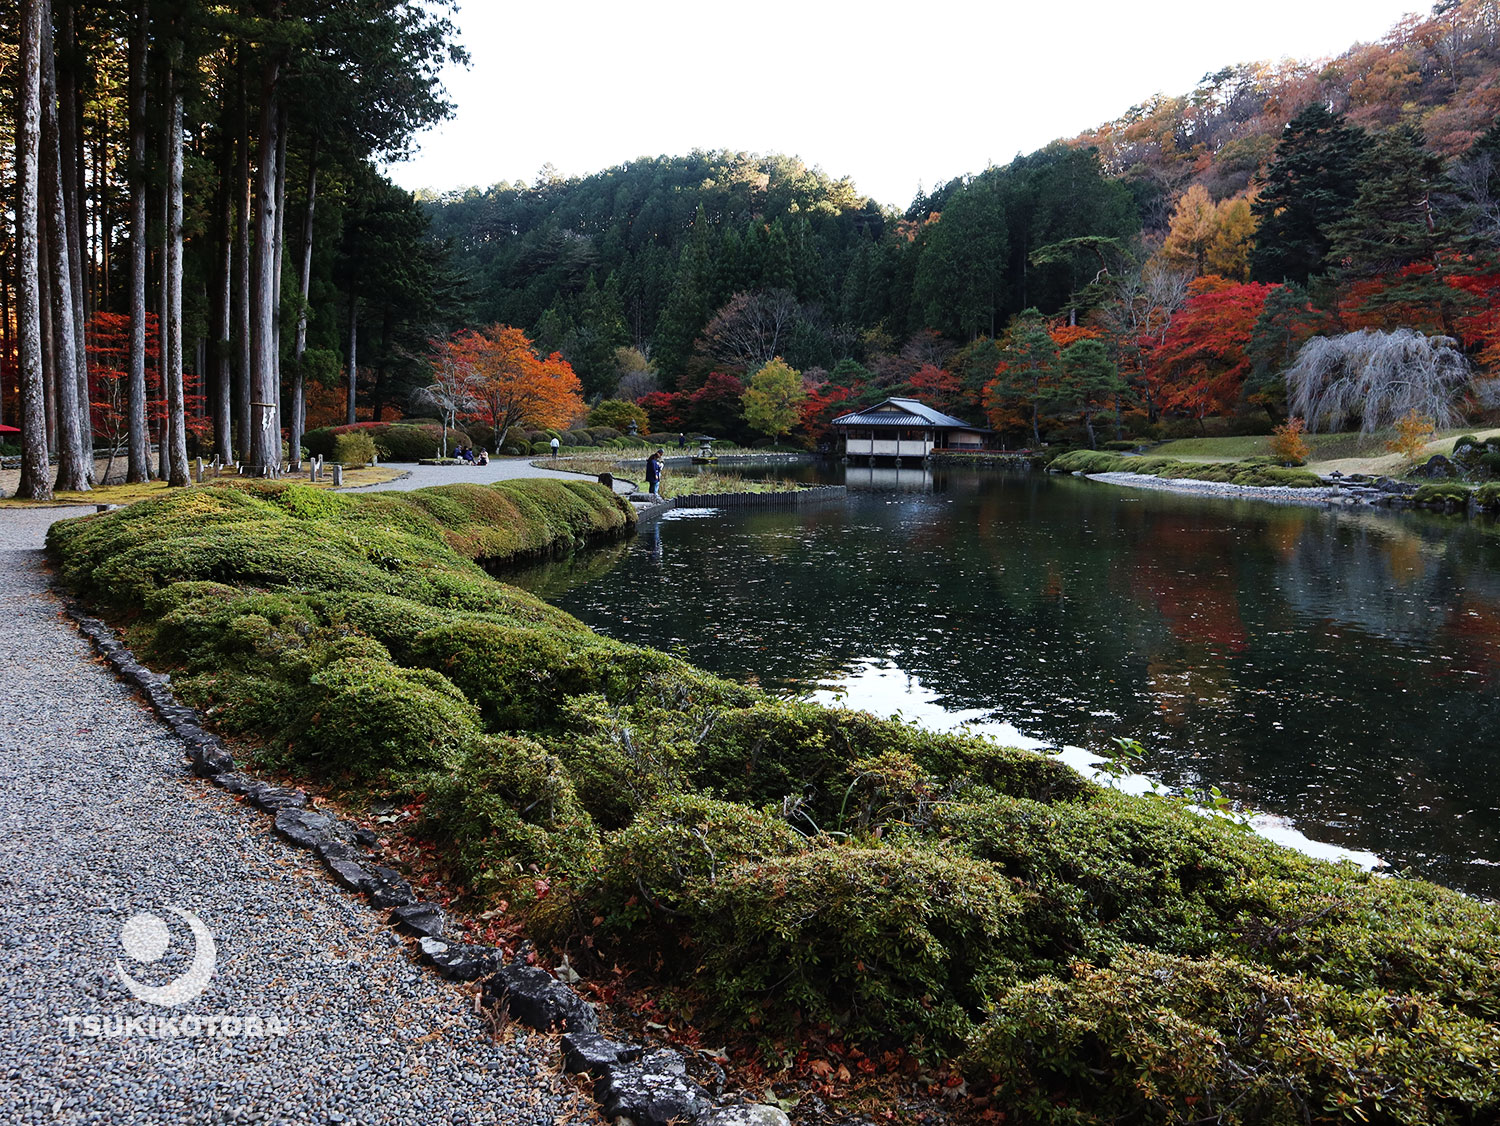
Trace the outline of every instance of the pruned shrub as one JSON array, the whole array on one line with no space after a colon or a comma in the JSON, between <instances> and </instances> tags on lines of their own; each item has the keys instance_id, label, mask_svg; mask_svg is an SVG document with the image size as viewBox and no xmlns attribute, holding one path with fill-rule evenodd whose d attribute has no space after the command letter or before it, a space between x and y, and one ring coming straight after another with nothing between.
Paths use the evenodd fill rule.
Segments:
<instances>
[{"instance_id":1,"label":"pruned shrub","mask_svg":"<svg viewBox=\"0 0 1500 1126\"><path fill-rule=\"evenodd\" d=\"M348 467L358 467L370 464L377 455L375 441L366 433L347 433L337 435L334 440L332 460Z\"/></svg>"},{"instance_id":2,"label":"pruned shrub","mask_svg":"<svg viewBox=\"0 0 1500 1126\"><path fill-rule=\"evenodd\" d=\"M1105 451L1072 450L1052 460L1048 467L1050 471L1061 473L1096 473L1129 471L1132 467L1119 454Z\"/></svg>"},{"instance_id":3,"label":"pruned shrub","mask_svg":"<svg viewBox=\"0 0 1500 1126\"><path fill-rule=\"evenodd\" d=\"M465 879L479 893L513 895L527 886L518 879L540 873L587 878L600 861L600 835L579 800L562 761L532 740L495 734L472 741L456 772L436 781L423 812L433 833L451 842Z\"/></svg>"},{"instance_id":4,"label":"pruned shrub","mask_svg":"<svg viewBox=\"0 0 1500 1126\"><path fill-rule=\"evenodd\" d=\"M1421 1126L1454 1126L1492 1120L1500 1111L1500 1037L1494 1027L1419 995L1382 990L1344 991L1309 980L1282 976L1227 958L1188 959L1127 947L1107 966L1076 965L1069 977L1044 977L1006 989L969 1045L969 1066L996 1076L1000 1098L1030 1122L1073 1125L1136 1122L1254 1126L1342 1120Z\"/></svg>"},{"instance_id":5,"label":"pruned shrub","mask_svg":"<svg viewBox=\"0 0 1500 1126\"><path fill-rule=\"evenodd\" d=\"M1466 503L1471 493L1471 487L1457 481L1424 484L1419 487L1413 497L1414 503L1421 505L1434 505L1443 506L1451 503L1462 504Z\"/></svg>"},{"instance_id":6,"label":"pruned shrub","mask_svg":"<svg viewBox=\"0 0 1500 1126\"><path fill-rule=\"evenodd\" d=\"M672 927L674 919L701 906L704 895L736 866L794 855L810 846L777 815L696 794L673 794L645 806L629 826L607 835L600 871L601 886L589 894L596 905L607 912L604 928L627 940L639 926L653 920L659 926Z\"/></svg>"},{"instance_id":7,"label":"pruned shrub","mask_svg":"<svg viewBox=\"0 0 1500 1126\"><path fill-rule=\"evenodd\" d=\"M862 1038L891 1037L915 1045L961 1040L974 1028L971 1014L982 1010L987 990L1014 972L1010 951L1017 937L1026 894L987 864L931 848L893 847L869 848L829 847L735 865L702 887L702 901L687 907L696 949L702 950L702 975L726 1018L746 1022L755 1016L773 1029L788 1030L798 1018L834 1022Z\"/></svg>"},{"instance_id":8,"label":"pruned shrub","mask_svg":"<svg viewBox=\"0 0 1500 1126\"><path fill-rule=\"evenodd\" d=\"M457 765L461 751L479 734L477 711L451 682L433 670L404 668L378 659L363 657L336 661L311 677L310 711L300 732L289 739L291 751L307 765L326 775L348 774L366 779L384 774L450 769Z\"/></svg>"}]
</instances>

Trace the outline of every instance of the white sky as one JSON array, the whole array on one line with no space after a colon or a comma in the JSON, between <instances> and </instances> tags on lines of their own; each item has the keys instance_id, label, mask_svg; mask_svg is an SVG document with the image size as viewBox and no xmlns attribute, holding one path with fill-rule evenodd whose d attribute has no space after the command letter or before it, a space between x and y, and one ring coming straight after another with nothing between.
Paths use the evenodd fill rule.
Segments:
<instances>
[{"instance_id":1,"label":"white sky","mask_svg":"<svg viewBox=\"0 0 1500 1126\"><path fill-rule=\"evenodd\" d=\"M458 110L454 119L420 137L420 154L388 171L404 188L442 190L534 178L548 161L564 176L586 175L640 156L679 155L696 148L793 154L837 177L847 175L878 202L905 207L917 192L1091 128L1158 92L1185 93L1206 73L1240 61L1327 56L1380 37L1407 11L1431 9L1430 0L1025 0L833 3L828 0L760 0L754 4L671 0L466 0L458 18L473 67L451 70L444 79Z\"/></svg>"}]
</instances>

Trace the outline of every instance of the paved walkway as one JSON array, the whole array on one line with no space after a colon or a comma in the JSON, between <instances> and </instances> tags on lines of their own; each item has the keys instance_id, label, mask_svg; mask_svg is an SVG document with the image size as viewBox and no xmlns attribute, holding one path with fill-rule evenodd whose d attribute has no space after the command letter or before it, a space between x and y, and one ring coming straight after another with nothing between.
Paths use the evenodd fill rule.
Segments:
<instances>
[{"instance_id":1,"label":"paved walkway","mask_svg":"<svg viewBox=\"0 0 1500 1126\"><path fill-rule=\"evenodd\" d=\"M589 476L532 466L531 461L535 458L520 457L494 458L485 466L439 466L403 465L399 468L410 469L410 475L397 480L346 490L351 492L402 491L461 482L488 484L499 481L521 478L558 478L576 481L593 479ZM616 477L615 491L628 495L633 489L626 479Z\"/></svg>"},{"instance_id":2,"label":"paved walkway","mask_svg":"<svg viewBox=\"0 0 1500 1126\"><path fill-rule=\"evenodd\" d=\"M47 526L78 509L0 509L0 840L0 1119L7 1123L327 1123L560 1123L582 1120L552 1077L556 1054L544 1039L494 1042L473 1014L468 995L412 962L377 912L335 886L309 854L287 847L269 834L269 819L186 775L182 747L131 692L103 668L48 592L41 548ZM216 970L201 997L162 1009L130 997L115 973L116 960L146 984L161 984L186 972L195 941L171 907L195 913L216 943ZM220 1015L288 1024L286 1035L228 1038L143 1036L148 1021ZM122 926L140 912L172 923L166 957L149 965L149 941L122 948ZM87 1036L91 1016L109 1030L122 1017L148 1020L122 1036Z\"/></svg>"}]
</instances>

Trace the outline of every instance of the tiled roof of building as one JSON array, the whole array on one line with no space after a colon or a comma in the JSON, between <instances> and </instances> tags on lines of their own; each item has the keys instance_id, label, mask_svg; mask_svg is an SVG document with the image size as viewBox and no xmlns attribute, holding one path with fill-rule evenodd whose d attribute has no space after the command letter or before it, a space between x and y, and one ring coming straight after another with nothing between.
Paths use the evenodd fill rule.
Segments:
<instances>
[{"instance_id":1,"label":"tiled roof of building","mask_svg":"<svg viewBox=\"0 0 1500 1126\"><path fill-rule=\"evenodd\" d=\"M893 397L871 408L840 416L832 420L832 425L849 426L883 426L914 427L919 426L976 430L982 429L930 407L916 399Z\"/></svg>"}]
</instances>

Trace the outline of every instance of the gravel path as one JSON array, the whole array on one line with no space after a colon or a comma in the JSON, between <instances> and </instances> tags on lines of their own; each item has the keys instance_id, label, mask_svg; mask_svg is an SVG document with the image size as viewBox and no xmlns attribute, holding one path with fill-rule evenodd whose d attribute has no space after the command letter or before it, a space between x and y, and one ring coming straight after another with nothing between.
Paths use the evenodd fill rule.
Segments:
<instances>
[{"instance_id":1,"label":"gravel path","mask_svg":"<svg viewBox=\"0 0 1500 1126\"><path fill-rule=\"evenodd\" d=\"M530 465L531 457L492 458L487 466L444 466L402 465L410 474L397 480L343 490L349 492L406 491L434 486L463 482L489 484L499 481L522 478L555 478L576 481L592 479L575 473L567 473ZM616 491L627 493L632 490L622 481L616 480Z\"/></svg>"},{"instance_id":2,"label":"gravel path","mask_svg":"<svg viewBox=\"0 0 1500 1126\"><path fill-rule=\"evenodd\" d=\"M47 526L79 509L0 510L0 603L6 610L0 637L0 904L0 1122L559 1123L588 1120L552 1077L557 1051L540 1036L495 1043L478 1021L466 993L413 963L378 913L334 885L310 856L271 837L268 818L186 775L182 747L135 696L103 669L47 592L41 547ZM218 1014L288 1022L286 1035L261 1037L92 1037L71 1017L177 1018ZM168 910L175 905L199 916L217 943L217 970L201 997L164 1009L132 999L114 974L116 958L143 983L162 984L184 972L195 942ZM133 961L121 946L121 925L140 911L171 920L171 945L160 963Z\"/></svg>"}]
</instances>

